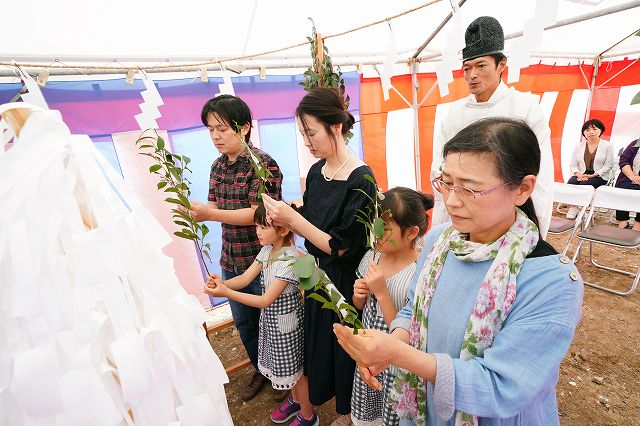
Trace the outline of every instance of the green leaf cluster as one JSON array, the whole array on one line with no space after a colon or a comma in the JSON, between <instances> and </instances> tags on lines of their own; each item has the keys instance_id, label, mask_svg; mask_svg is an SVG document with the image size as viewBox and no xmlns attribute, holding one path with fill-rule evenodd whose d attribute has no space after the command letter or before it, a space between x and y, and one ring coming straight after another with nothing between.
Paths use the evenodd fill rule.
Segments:
<instances>
[{"instance_id":1,"label":"green leaf cluster","mask_svg":"<svg viewBox=\"0 0 640 426\"><path fill-rule=\"evenodd\" d=\"M337 88L344 101L345 109L349 109L350 97L346 93L345 83L339 66L335 72L327 45L323 45L323 54L322 61L317 54L317 32L315 24L312 18L308 18L312 24L312 35L306 39L309 41L312 61L312 67L309 67L303 74L305 78L300 84L308 92L315 88L324 87ZM348 141L354 135L350 130L345 136L345 141Z\"/></svg>"},{"instance_id":2,"label":"green leaf cluster","mask_svg":"<svg viewBox=\"0 0 640 426\"><path fill-rule=\"evenodd\" d=\"M300 282L300 287L304 290L307 297L322 303L322 308L334 311L342 324L349 324L353 329L355 335L359 329L364 329L363 325L358 316L358 310L347 302L336 288L323 270L317 266L315 256L306 253L301 256L289 256L283 257L286 247L275 253L271 261L288 261L292 264L294 273Z\"/></svg>"},{"instance_id":3,"label":"green leaf cluster","mask_svg":"<svg viewBox=\"0 0 640 426\"><path fill-rule=\"evenodd\" d=\"M390 232L384 239L385 230L391 229L385 221L383 217L390 218L392 215L390 209L382 210L380 202L385 198L382 192L378 189L375 180L368 174L363 177L373 184L376 189L376 195L373 197L366 192L359 188L354 189L365 195L369 199L369 204L363 209L358 209L356 215L356 221L361 223L365 228L367 236L367 246L374 250L374 259L377 254L376 245L376 241L381 241L380 247L388 241L395 246L397 245L396 241L391 239L392 233Z\"/></svg>"},{"instance_id":4,"label":"green leaf cluster","mask_svg":"<svg viewBox=\"0 0 640 426\"><path fill-rule=\"evenodd\" d=\"M272 175L267 166L260 156L252 151L244 139L241 132L242 126L234 121L234 125L236 136L243 146L245 155L249 158L249 161L254 173L259 179L258 189L257 193L259 199L266 191L266 185L269 179Z\"/></svg>"},{"instance_id":5,"label":"green leaf cluster","mask_svg":"<svg viewBox=\"0 0 640 426\"><path fill-rule=\"evenodd\" d=\"M156 163L149 167L149 172L158 176L157 189L165 193L165 201L176 206L171 209L173 222L180 227L179 231L173 232L176 236L190 240L195 243L206 270L205 257L210 260L210 252L211 248L209 243L204 243L204 239L209 231L207 226L196 221L191 214L189 198L191 194L190 187L191 182L185 177L185 171L192 172L189 166L191 158L171 153L166 147L165 141L154 129L154 135L145 135L150 130L145 130L135 142L140 154L151 158Z\"/></svg>"}]
</instances>

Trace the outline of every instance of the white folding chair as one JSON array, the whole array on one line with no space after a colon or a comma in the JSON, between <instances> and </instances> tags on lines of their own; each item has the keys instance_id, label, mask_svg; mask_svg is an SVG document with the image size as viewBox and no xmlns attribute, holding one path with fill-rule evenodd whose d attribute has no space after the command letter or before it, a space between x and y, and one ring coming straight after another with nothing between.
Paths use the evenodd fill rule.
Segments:
<instances>
[{"instance_id":1,"label":"white folding chair","mask_svg":"<svg viewBox=\"0 0 640 426\"><path fill-rule=\"evenodd\" d=\"M629 211L640 208L640 190L634 190L605 186L601 186L596 190L586 222L588 227L578 235L579 243L573 258L574 264L582 245L585 241L589 242L589 260L596 267L630 276L633 280L631 287L628 291L620 291L584 281L584 284L612 293L625 296L634 292L640 280L640 255L634 258L639 264L635 273L615 268L597 263L593 256L593 244L597 243L619 248L632 250L640 248L640 232L629 229L622 229L609 225L591 224L591 220L596 209L603 207L610 209Z\"/></svg>"},{"instance_id":2,"label":"white folding chair","mask_svg":"<svg viewBox=\"0 0 640 426\"><path fill-rule=\"evenodd\" d=\"M554 182L553 187L553 201L559 203L576 206L580 208L579 212L574 220L565 218L552 216L549 231L550 234L561 234L569 232L569 236L561 254L566 255L573 238L581 224L593 197L595 190L591 185L573 185L562 183Z\"/></svg>"}]
</instances>

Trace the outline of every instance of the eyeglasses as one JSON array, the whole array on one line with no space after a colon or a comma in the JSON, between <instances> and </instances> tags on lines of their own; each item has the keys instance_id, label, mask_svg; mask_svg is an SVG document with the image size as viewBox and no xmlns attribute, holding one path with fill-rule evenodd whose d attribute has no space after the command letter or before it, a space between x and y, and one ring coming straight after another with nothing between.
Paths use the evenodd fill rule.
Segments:
<instances>
[{"instance_id":1,"label":"eyeglasses","mask_svg":"<svg viewBox=\"0 0 640 426\"><path fill-rule=\"evenodd\" d=\"M452 189L460 199L475 199L483 196L503 187L509 183L507 182L503 183L493 188L478 192L465 187L464 186L454 185L447 183L442 179L442 176L440 176L431 181L435 189L439 192L444 196L448 196Z\"/></svg>"}]
</instances>

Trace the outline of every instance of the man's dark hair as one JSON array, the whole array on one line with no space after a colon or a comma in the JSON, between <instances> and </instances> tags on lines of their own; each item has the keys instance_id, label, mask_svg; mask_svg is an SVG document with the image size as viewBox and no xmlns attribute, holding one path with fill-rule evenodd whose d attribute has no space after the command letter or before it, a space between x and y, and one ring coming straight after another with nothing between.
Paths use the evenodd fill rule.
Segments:
<instances>
[{"instance_id":1,"label":"man's dark hair","mask_svg":"<svg viewBox=\"0 0 640 426\"><path fill-rule=\"evenodd\" d=\"M252 119L251 112L247 104L240 98L230 95L220 95L206 102L202 109L201 116L202 123L207 127L207 120L209 113L216 114L229 126L235 130L235 125L242 126L249 123L249 130L245 137L245 141L249 144L252 124Z\"/></svg>"},{"instance_id":2,"label":"man's dark hair","mask_svg":"<svg viewBox=\"0 0 640 426\"><path fill-rule=\"evenodd\" d=\"M499 52L497 53L486 55L491 57L494 59L496 67L497 67L502 60L506 60L508 58L501 52Z\"/></svg>"}]
</instances>

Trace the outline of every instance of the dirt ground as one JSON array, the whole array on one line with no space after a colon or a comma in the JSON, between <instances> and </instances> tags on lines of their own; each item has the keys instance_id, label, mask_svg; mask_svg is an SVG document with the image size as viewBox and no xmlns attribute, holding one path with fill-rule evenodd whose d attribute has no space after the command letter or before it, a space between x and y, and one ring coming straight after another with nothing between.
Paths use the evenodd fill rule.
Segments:
<instances>
[{"instance_id":1,"label":"dirt ground","mask_svg":"<svg viewBox=\"0 0 640 426\"><path fill-rule=\"evenodd\" d=\"M630 296L618 296L585 286L582 320L576 331L575 338L561 366L557 392L561 425L640 425L640 289ZM268 418L274 405L272 389L265 387L256 398L248 402L242 402L239 396L252 373L253 368L247 368L231 375L226 390L230 410L236 425L274 425ZM227 329L209 337L214 349L225 365L230 365L242 359L245 353L235 329ZM628 288L631 282L629 277L595 268L589 264L588 250L583 249L576 265L586 281L603 283L619 289ZM634 271L640 261L640 250L626 252L603 246L597 246L596 259L615 265L619 268ZM331 401L318 408L321 424L328 425L337 417L334 402ZM549 236L549 240L559 252L563 249L567 236ZM597 223L608 223L609 213L598 213ZM574 243L568 253L572 255L575 247Z\"/></svg>"}]
</instances>

